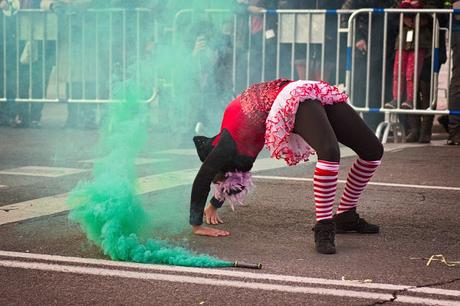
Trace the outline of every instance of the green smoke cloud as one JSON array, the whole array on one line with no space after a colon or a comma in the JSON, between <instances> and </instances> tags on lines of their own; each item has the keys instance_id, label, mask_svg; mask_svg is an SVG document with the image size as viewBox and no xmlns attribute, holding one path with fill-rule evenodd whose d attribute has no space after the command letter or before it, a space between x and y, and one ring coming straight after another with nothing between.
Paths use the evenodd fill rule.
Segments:
<instances>
[{"instance_id":1,"label":"green smoke cloud","mask_svg":"<svg viewBox=\"0 0 460 306\"><path fill-rule=\"evenodd\" d=\"M149 106L141 101L149 96L150 84L156 85L160 92L161 103L168 106L161 123L173 128L167 137L174 138L182 135L189 136L188 132L193 129L196 118L191 118L195 106L191 103L199 97L208 97L210 101L202 101L210 111L219 112L219 106L205 103L214 103L217 96L223 96L223 92L219 86L215 75L209 72L215 63L215 57L227 44L218 38L225 20L220 17L215 19L205 14L200 14L186 17L184 23L191 26L186 29L175 33L174 38L162 36L155 38L155 47L150 55L142 59L141 63L128 67L128 74L132 79L126 87L119 86L114 96L119 98L122 102L111 105L106 125L100 130L100 142L97 155L102 157L95 162L92 180L80 182L69 195L68 203L71 207L69 218L79 224L89 240L101 248L104 254L115 260L188 266L211 267L231 266L230 262L217 259L207 255L200 255L164 240L148 237L160 223L167 232L162 232L162 236L174 235L188 226L184 223L177 223L186 219L176 217L186 215L184 201L173 197L155 200L159 203L149 203L149 211L145 209L140 197L136 194L136 183L137 175L134 161L151 137L156 137L157 130L150 125ZM208 49L193 55L196 38L201 35L206 37ZM166 4L162 16L173 16L179 7ZM134 85L135 76L141 78L142 89ZM199 85L203 77L207 78L205 87ZM158 21L168 19L157 15ZM204 2L197 2L201 10ZM221 116L213 114L217 121ZM208 125L217 124L209 120ZM190 31L195 31L192 39ZM160 207L169 207L165 211Z\"/></svg>"},{"instance_id":2,"label":"green smoke cloud","mask_svg":"<svg viewBox=\"0 0 460 306\"><path fill-rule=\"evenodd\" d=\"M181 247L174 246L165 241L153 239L148 239L143 242L141 238L142 233L148 232L152 224L151 216L146 212L136 192L135 182L137 177L134 161L142 148L147 138L147 124L145 107L137 96L128 94L124 102L112 105L109 123L107 127L101 131L101 148L108 154L95 163L92 180L81 182L69 195L68 202L71 206L70 219L78 223L84 231L89 239L102 248L104 254L115 260L177 265L207 267L229 266L232 264L206 255L197 255Z\"/></svg>"}]
</instances>

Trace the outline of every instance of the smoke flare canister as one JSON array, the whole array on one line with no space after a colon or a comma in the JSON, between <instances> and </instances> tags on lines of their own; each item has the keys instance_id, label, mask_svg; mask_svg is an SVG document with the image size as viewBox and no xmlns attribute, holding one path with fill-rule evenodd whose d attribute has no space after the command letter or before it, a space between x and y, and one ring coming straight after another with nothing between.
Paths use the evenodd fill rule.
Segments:
<instances>
[{"instance_id":1,"label":"smoke flare canister","mask_svg":"<svg viewBox=\"0 0 460 306\"><path fill-rule=\"evenodd\" d=\"M237 268L241 268L256 269L260 269L262 268L262 264L260 263L247 263L243 262L235 261L233 266Z\"/></svg>"}]
</instances>

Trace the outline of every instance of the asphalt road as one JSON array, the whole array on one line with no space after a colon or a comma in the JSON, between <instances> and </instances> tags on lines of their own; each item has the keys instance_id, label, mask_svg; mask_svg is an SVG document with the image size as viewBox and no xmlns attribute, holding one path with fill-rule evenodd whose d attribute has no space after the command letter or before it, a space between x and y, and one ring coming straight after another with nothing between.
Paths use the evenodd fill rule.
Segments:
<instances>
[{"instance_id":1,"label":"asphalt road","mask_svg":"<svg viewBox=\"0 0 460 306\"><path fill-rule=\"evenodd\" d=\"M317 254L313 247L314 210L311 178L313 174L314 161L295 167L287 167L262 155L255 167L256 191L249 196L246 207L240 207L233 213L229 207L222 208L221 215L225 222L221 227L233 233L229 238L194 237L185 223L170 239L197 252L213 255L223 259L263 263L263 269L257 271L236 269L204 269L134 264L111 261L95 246L88 242L80 228L68 220L66 207L63 203L68 192L82 179L90 178L99 133L92 131L62 130L53 125L36 130L0 128L0 305L85 305L89 304L138 305L367 305L387 303L426 305L460 305L460 163L460 148L443 145L444 140L436 140L430 145L387 144L383 162L361 200L359 210L363 217L382 226L379 235L338 235L336 239L338 253L330 256ZM178 220L185 222L191 181L190 176L201 164L191 148L170 149L167 136L160 139L153 134L147 147L141 154L138 167L139 176L149 178L142 181L142 201L149 206L163 200L176 201ZM355 156L344 149L339 178L343 181ZM427 265L429 257L439 255ZM344 186L339 183L339 194Z\"/></svg>"}]
</instances>

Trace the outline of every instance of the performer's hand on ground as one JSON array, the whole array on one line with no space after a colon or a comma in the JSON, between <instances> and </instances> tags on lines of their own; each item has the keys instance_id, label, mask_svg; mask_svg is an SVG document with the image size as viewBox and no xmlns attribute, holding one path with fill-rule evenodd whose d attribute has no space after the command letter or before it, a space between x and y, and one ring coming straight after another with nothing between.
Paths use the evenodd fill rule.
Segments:
<instances>
[{"instance_id":1,"label":"performer's hand on ground","mask_svg":"<svg viewBox=\"0 0 460 306\"><path fill-rule=\"evenodd\" d=\"M196 235L208 236L215 237L223 237L228 236L231 234L229 232L222 230L221 230L214 228L199 226L193 226L192 232Z\"/></svg>"},{"instance_id":2,"label":"performer's hand on ground","mask_svg":"<svg viewBox=\"0 0 460 306\"><path fill-rule=\"evenodd\" d=\"M222 219L218 216L218 209L211 204L210 204L205 208L204 212L205 222L208 224L216 225L218 224L222 224L224 223Z\"/></svg>"}]
</instances>

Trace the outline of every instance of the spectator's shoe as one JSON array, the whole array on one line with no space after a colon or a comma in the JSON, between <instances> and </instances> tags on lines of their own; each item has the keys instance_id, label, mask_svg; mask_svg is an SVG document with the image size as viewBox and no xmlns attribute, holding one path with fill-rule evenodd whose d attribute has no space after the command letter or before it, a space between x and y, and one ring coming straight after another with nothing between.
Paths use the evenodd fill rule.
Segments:
<instances>
[{"instance_id":1,"label":"spectator's shoe","mask_svg":"<svg viewBox=\"0 0 460 306\"><path fill-rule=\"evenodd\" d=\"M6 119L1 119L0 122L0 126L9 126L10 124L8 120Z\"/></svg>"},{"instance_id":2,"label":"spectator's shoe","mask_svg":"<svg viewBox=\"0 0 460 306\"><path fill-rule=\"evenodd\" d=\"M420 137L419 138L419 133L414 132L410 132L407 136L406 138L406 142L409 143L413 143L418 142Z\"/></svg>"},{"instance_id":3,"label":"spectator's shoe","mask_svg":"<svg viewBox=\"0 0 460 306\"><path fill-rule=\"evenodd\" d=\"M334 219L336 226L336 232L339 233L356 232L362 234L374 234L379 233L379 226L366 222L362 217L361 219L356 211L356 207L343 213L334 215Z\"/></svg>"},{"instance_id":4,"label":"spectator's shoe","mask_svg":"<svg viewBox=\"0 0 460 306\"><path fill-rule=\"evenodd\" d=\"M460 133L456 133L458 134L454 134L453 136L449 136L448 140L447 141L447 145L460 145Z\"/></svg>"},{"instance_id":5,"label":"spectator's shoe","mask_svg":"<svg viewBox=\"0 0 460 306\"><path fill-rule=\"evenodd\" d=\"M77 120L67 119L64 126L65 129L73 129L77 128L78 125L76 121Z\"/></svg>"},{"instance_id":6,"label":"spectator's shoe","mask_svg":"<svg viewBox=\"0 0 460 306\"><path fill-rule=\"evenodd\" d=\"M442 115L438 117L437 120L439 123L444 129L447 133L449 132L448 127L449 122L449 118L448 115Z\"/></svg>"},{"instance_id":7,"label":"spectator's shoe","mask_svg":"<svg viewBox=\"0 0 460 306\"><path fill-rule=\"evenodd\" d=\"M315 243L315 247L318 253L325 254L336 254L335 239L335 234L336 230L334 220L322 220L317 222L313 229L314 233Z\"/></svg>"},{"instance_id":8,"label":"spectator's shoe","mask_svg":"<svg viewBox=\"0 0 460 306\"><path fill-rule=\"evenodd\" d=\"M83 129L88 130L96 130L98 127L97 123L93 121L86 121L83 125Z\"/></svg>"},{"instance_id":9,"label":"spectator's shoe","mask_svg":"<svg viewBox=\"0 0 460 306\"><path fill-rule=\"evenodd\" d=\"M31 121L30 127L36 129L38 129L42 127L41 123L38 121L35 120Z\"/></svg>"},{"instance_id":10,"label":"spectator's shoe","mask_svg":"<svg viewBox=\"0 0 460 306\"><path fill-rule=\"evenodd\" d=\"M384 104L384 108L389 109L395 109L399 106L397 106L397 102L396 100L392 100Z\"/></svg>"},{"instance_id":11,"label":"spectator's shoe","mask_svg":"<svg viewBox=\"0 0 460 306\"><path fill-rule=\"evenodd\" d=\"M29 123L27 120L22 120L21 118L17 117L11 122L11 127L16 128L28 128L30 124Z\"/></svg>"},{"instance_id":12,"label":"spectator's shoe","mask_svg":"<svg viewBox=\"0 0 460 306\"><path fill-rule=\"evenodd\" d=\"M423 121L421 125L420 134L419 143L430 143L431 141L432 135L433 117L427 116L423 116Z\"/></svg>"},{"instance_id":13,"label":"spectator's shoe","mask_svg":"<svg viewBox=\"0 0 460 306\"><path fill-rule=\"evenodd\" d=\"M401 109L413 109L413 105L412 101L406 101L401 104Z\"/></svg>"}]
</instances>

